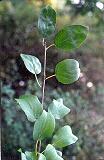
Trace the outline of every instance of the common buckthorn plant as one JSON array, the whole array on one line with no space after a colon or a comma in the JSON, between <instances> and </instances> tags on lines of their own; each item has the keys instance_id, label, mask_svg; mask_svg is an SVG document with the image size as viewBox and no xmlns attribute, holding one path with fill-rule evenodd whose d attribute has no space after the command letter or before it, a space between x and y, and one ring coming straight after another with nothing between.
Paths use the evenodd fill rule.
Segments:
<instances>
[{"instance_id":1,"label":"common buckthorn plant","mask_svg":"<svg viewBox=\"0 0 104 160\"><path fill-rule=\"evenodd\" d=\"M27 151L24 153L21 148L19 150L21 153L21 159L24 160L63 160L62 156L62 152L61 152L57 149L60 149L76 142L79 139L72 133L72 129L69 125L61 126L56 132L55 127L56 120L58 120L62 118L70 112L70 109L63 104L63 100L62 98L58 99L53 99L52 103L47 107L47 112L44 108L45 90L45 86L46 80L52 78L52 77L56 77L57 81L58 81L63 84L71 84L78 80L80 73L79 62L74 59L65 59L60 62L56 65L54 70L54 74L48 77L47 78L46 71L47 56L49 48L54 46L55 47L64 51L69 51L78 48L84 41L85 40L88 33L88 28L84 26L80 25L76 25L66 26L61 29L57 34L56 31L56 13L54 9L49 6L47 6L41 9L40 15L38 19L38 29L40 33L42 36L42 44L44 48L44 62L43 77L42 86L40 83L38 79L37 75L41 73L41 69L42 67L40 62L38 58L34 56L25 54L20 55L28 71L35 75L36 80L38 84L42 89L42 101L40 102L37 96L33 95L23 95L18 98L20 99L16 99L17 102L26 115L28 120L32 123L34 123L33 135L33 139L35 144L35 147L32 152ZM52 137L52 142L45 147L44 150L41 150L41 144L43 140L49 138L47 137ZM47 41L52 34L54 34L54 39L54 43L47 46Z\"/></svg>"}]
</instances>

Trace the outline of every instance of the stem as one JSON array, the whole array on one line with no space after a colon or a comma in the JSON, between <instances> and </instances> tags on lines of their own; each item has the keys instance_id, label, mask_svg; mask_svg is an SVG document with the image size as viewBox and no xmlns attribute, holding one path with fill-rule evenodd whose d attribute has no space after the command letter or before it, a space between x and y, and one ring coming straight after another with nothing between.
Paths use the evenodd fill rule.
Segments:
<instances>
[{"instance_id":1,"label":"stem","mask_svg":"<svg viewBox=\"0 0 104 160\"><path fill-rule=\"evenodd\" d=\"M39 142L39 146L38 151L40 154L41 146L41 139Z\"/></svg>"},{"instance_id":2,"label":"stem","mask_svg":"<svg viewBox=\"0 0 104 160\"><path fill-rule=\"evenodd\" d=\"M47 80L51 78L57 76L55 75L55 74L48 77L47 76L45 80Z\"/></svg>"},{"instance_id":3,"label":"stem","mask_svg":"<svg viewBox=\"0 0 104 160\"><path fill-rule=\"evenodd\" d=\"M42 43L45 49L44 56L44 70L43 79L42 92L42 108L44 104L44 99L45 85L46 71L46 49L47 51L46 46L46 42L44 41L44 37ZM35 150L37 156L38 152L40 152L41 146L41 141L38 141L37 139L36 143ZM35 74L35 76L36 76L36 75Z\"/></svg>"},{"instance_id":4,"label":"stem","mask_svg":"<svg viewBox=\"0 0 104 160\"><path fill-rule=\"evenodd\" d=\"M35 72L35 77L37 82L39 86L40 88L41 86L38 80L36 73Z\"/></svg>"},{"instance_id":5,"label":"stem","mask_svg":"<svg viewBox=\"0 0 104 160\"><path fill-rule=\"evenodd\" d=\"M35 76L37 82L39 86L40 88L41 86L39 82L35 71ZM35 70L35 68L34 64L33 62L34 72Z\"/></svg>"},{"instance_id":6,"label":"stem","mask_svg":"<svg viewBox=\"0 0 104 160\"><path fill-rule=\"evenodd\" d=\"M44 41L44 37L42 43L44 47L44 65L43 78L42 92L42 108L44 104L45 90L45 85L46 79L48 79L56 75L53 75L49 77L46 78L46 62L47 56L46 58L47 54L47 50L51 47L55 45L54 44L50 45L51 46L46 47L46 42ZM40 151L41 149L41 141L39 141L37 140L36 144L35 148L36 147L35 151L37 155ZM40 85L38 80L37 80L37 76L36 79L38 83ZM36 75L35 74L35 76L36 76Z\"/></svg>"},{"instance_id":7,"label":"stem","mask_svg":"<svg viewBox=\"0 0 104 160\"><path fill-rule=\"evenodd\" d=\"M45 90L45 86L46 72L46 53L47 49L46 46L46 42L44 42L44 46L45 50L44 55L44 68L43 81L42 94L42 107L44 104L44 96Z\"/></svg>"},{"instance_id":8,"label":"stem","mask_svg":"<svg viewBox=\"0 0 104 160\"><path fill-rule=\"evenodd\" d=\"M38 141L37 139L35 147L35 152L37 156L38 150Z\"/></svg>"},{"instance_id":9,"label":"stem","mask_svg":"<svg viewBox=\"0 0 104 160\"><path fill-rule=\"evenodd\" d=\"M50 47L55 46L55 44L52 44L46 48L47 51Z\"/></svg>"},{"instance_id":10,"label":"stem","mask_svg":"<svg viewBox=\"0 0 104 160\"><path fill-rule=\"evenodd\" d=\"M45 51L44 52L44 68L43 79L42 92L42 108L44 104L44 100L45 86L46 72L46 50L47 52L46 43L44 40L44 39L43 37L43 42L42 43L44 47ZM41 141L38 141L37 139L36 145L36 149L35 150L37 155L39 151L40 153L41 145Z\"/></svg>"},{"instance_id":11,"label":"stem","mask_svg":"<svg viewBox=\"0 0 104 160\"><path fill-rule=\"evenodd\" d=\"M41 140L37 140L36 143L35 148L35 152L37 156L40 152L41 148Z\"/></svg>"}]
</instances>

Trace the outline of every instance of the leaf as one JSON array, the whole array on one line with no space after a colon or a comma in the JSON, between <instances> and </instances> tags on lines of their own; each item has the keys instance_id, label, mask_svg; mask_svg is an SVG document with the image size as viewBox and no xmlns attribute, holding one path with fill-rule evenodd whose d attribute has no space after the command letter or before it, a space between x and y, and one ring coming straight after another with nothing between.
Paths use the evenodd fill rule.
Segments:
<instances>
[{"instance_id":1,"label":"leaf","mask_svg":"<svg viewBox=\"0 0 104 160\"><path fill-rule=\"evenodd\" d=\"M53 140L53 145L56 147L60 148L70 145L74 143L79 139L73 134L70 126L67 125L58 130L56 134L54 135Z\"/></svg>"},{"instance_id":2,"label":"leaf","mask_svg":"<svg viewBox=\"0 0 104 160\"><path fill-rule=\"evenodd\" d=\"M41 103L40 102L37 97L38 96L28 95L23 95L22 97L21 95L19 99L16 99L16 100L19 104L21 108L25 113L29 121L33 122L41 115L43 110L42 107Z\"/></svg>"},{"instance_id":3,"label":"leaf","mask_svg":"<svg viewBox=\"0 0 104 160\"><path fill-rule=\"evenodd\" d=\"M55 120L52 114L47 112L44 110L43 111L43 112L41 116L37 120L34 126L33 135L33 139L36 140L42 140L47 137L50 137L52 134L55 128Z\"/></svg>"},{"instance_id":4,"label":"leaf","mask_svg":"<svg viewBox=\"0 0 104 160\"><path fill-rule=\"evenodd\" d=\"M30 55L22 54L20 55L22 59L23 60L25 65L28 70L29 71L34 74L39 74L41 71L41 64L38 58L34 56Z\"/></svg>"},{"instance_id":5,"label":"leaf","mask_svg":"<svg viewBox=\"0 0 104 160\"><path fill-rule=\"evenodd\" d=\"M62 157L62 152L58 150L56 150L57 154L61 157Z\"/></svg>"},{"instance_id":6,"label":"leaf","mask_svg":"<svg viewBox=\"0 0 104 160\"><path fill-rule=\"evenodd\" d=\"M72 26L67 26L65 27L56 34L54 42L57 48L58 48L62 49L66 51L78 48L84 41L86 39L88 32L88 27L87 27L80 25L70 25Z\"/></svg>"},{"instance_id":7,"label":"leaf","mask_svg":"<svg viewBox=\"0 0 104 160\"><path fill-rule=\"evenodd\" d=\"M29 71L34 74L35 74L35 77L37 82L40 87L41 87L40 83L39 82L36 74L39 74L41 71L41 64L39 60L39 59L34 56L31 55L21 54L21 57L24 62L25 65L28 70Z\"/></svg>"},{"instance_id":8,"label":"leaf","mask_svg":"<svg viewBox=\"0 0 104 160\"><path fill-rule=\"evenodd\" d=\"M27 156L23 153L21 148L18 150L21 154L21 160L27 160L26 157Z\"/></svg>"},{"instance_id":9,"label":"leaf","mask_svg":"<svg viewBox=\"0 0 104 160\"><path fill-rule=\"evenodd\" d=\"M47 160L63 160L63 158L58 155L56 149L50 144L48 144L44 152L44 156L45 155Z\"/></svg>"},{"instance_id":10,"label":"leaf","mask_svg":"<svg viewBox=\"0 0 104 160\"><path fill-rule=\"evenodd\" d=\"M76 81L77 81L80 75L80 70L78 61L77 61L73 59L66 59L62 61L57 64L55 70L56 79L60 82L64 84L71 84Z\"/></svg>"},{"instance_id":11,"label":"leaf","mask_svg":"<svg viewBox=\"0 0 104 160\"><path fill-rule=\"evenodd\" d=\"M35 152L30 152L26 151L25 153L27 160L38 160L37 156L36 156Z\"/></svg>"},{"instance_id":12,"label":"leaf","mask_svg":"<svg viewBox=\"0 0 104 160\"><path fill-rule=\"evenodd\" d=\"M39 155L39 159L37 160L46 160L46 158L41 152Z\"/></svg>"},{"instance_id":13,"label":"leaf","mask_svg":"<svg viewBox=\"0 0 104 160\"><path fill-rule=\"evenodd\" d=\"M54 101L49 105L48 112L52 114L56 119L60 119L64 117L64 116L70 112L70 109L66 107L63 103L63 99L59 98L61 99L56 100L52 100Z\"/></svg>"},{"instance_id":14,"label":"leaf","mask_svg":"<svg viewBox=\"0 0 104 160\"><path fill-rule=\"evenodd\" d=\"M56 13L54 9L48 5L49 6L47 6L43 8L42 8L38 21L38 28L41 33L42 34L44 38L49 36L50 35L55 31L56 17Z\"/></svg>"},{"instance_id":15,"label":"leaf","mask_svg":"<svg viewBox=\"0 0 104 160\"><path fill-rule=\"evenodd\" d=\"M27 152L23 153L21 148L18 150L21 154L21 160L38 160L36 155L35 152L31 152L25 151Z\"/></svg>"}]
</instances>

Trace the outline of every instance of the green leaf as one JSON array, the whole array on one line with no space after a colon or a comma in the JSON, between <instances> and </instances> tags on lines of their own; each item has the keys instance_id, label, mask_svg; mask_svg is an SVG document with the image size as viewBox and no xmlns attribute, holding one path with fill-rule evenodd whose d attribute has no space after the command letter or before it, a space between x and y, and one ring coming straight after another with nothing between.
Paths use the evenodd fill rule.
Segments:
<instances>
[{"instance_id":1,"label":"green leaf","mask_svg":"<svg viewBox=\"0 0 104 160\"><path fill-rule=\"evenodd\" d=\"M27 160L26 157L27 156L23 153L21 148L17 151L21 153L21 160Z\"/></svg>"},{"instance_id":2,"label":"green leaf","mask_svg":"<svg viewBox=\"0 0 104 160\"><path fill-rule=\"evenodd\" d=\"M46 157L41 153L40 152L38 160L46 160Z\"/></svg>"},{"instance_id":3,"label":"green leaf","mask_svg":"<svg viewBox=\"0 0 104 160\"><path fill-rule=\"evenodd\" d=\"M63 99L59 98L61 99L56 100L52 100L54 101L49 105L48 112L52 114L56 119L60 119L64 117L64 116L70 112L70 109L66 107L63 103Z\"/></svg>"},{"instance_id":4,"label":"green leaf","mask_svg":"<svg viewBox=\"0 0 104 160\"><path fill-rule=\"evenodd\" d=\"M28 95L23 95L22 97L21 95L19 99L16 99L17 103L19 103L19 104L21 108L25 113L29 121L33 122L41 115L43 110L42 107L42 106L40 102L37 97L38 96Z\"/></svg>"},{"instance_id":5,"label":"green leaf","mask_svg":"<svg viewBox=\"0 0 104 160\"><path fill-rule=\"evenodd\" d=\"M28 70L29 71L34 74L35 74L35 77L37 82L40 87L41 87L40 83L39 82L36 74L39 74L41 71L41 64L39 60L39 59L34 56L31 55L21 54L21 57L24 62L25 65Z\"/></svg>"},{"instance_id":6,"label":"green leaf","mask_svg":"<svg viewBox=\"0 0 104 160\"><path fill-rule=\"evenodd\" d=\"M52 34L55 30L56 18L56 14L55 10L48 5L49 6L45 6L47 7L42 8L38 21L38 28L41 33L45 39L46 36L47 37Z\"/></svg>"},{"instance_id":7,"label":"green leaf","mask_svg":"<svg viewBox=\"0 0 104 160\"><path fill-rule=\"evenodd\" d=\"M56 134L55 134L53 138L53 142L54 146L60 148L70 145L74 143L79 139L73 134L70 126L67 125L58 130Z\"/></svg>"},{"instance_id":8,"label":"green leaf","mask_svg":"<svg viewBox=\"0 0 104 160\"><path fill-rule=\"evenodd\" d=\"M61 157L62 157L62 152L58 150L56 150L57 154Z\"/></svg>"},{"instance_id":9,"label":"green leaf","mask_svg":"<svg viewBox=\"0 0 104 160\"><path fill-rule=\"evenodd\" d=\"M86 39L88 32L88 27L87 27L80 25L73 25L65 27L56 34L54 42L57 48L58 48L62 49L66 51L78 48L84 41Z\"/></svg>"},{"instance_id":10,"label":"green leaf","mask_svg":"<svg viewBox=\"0 0 104 160\"><path fill-rule=\"evenodd\" d=\"M33 135L33 139L36 140L42 140L47 137L50 137L52 134L55 128L55 120L52 114L47 112L44 110L42 114L39 118L39 120L38 118L34 126Z\"/></svg>"},{"instance_id":11,"label":"green leaf","mask_svg":"<svg viewBox=\"0 0 104 160\"><path fill-rule=\"evenodd\" d=\"M21 148L18 150L21 154L21 160L38 160L36 155L35 152L31 152L25 151L27 152L23 153Z\"/></svg>"},{"instance_id":12,"label":"green leaf","mask_svg":"<svg viewBox=\"0 0 104 160\"><path fill-rule=\"evenodd\" d=\"M78 79L80 75L80 70L78 61L77 61L73 59L66 59L62 61L57 64L55 70L56 79L60 82L64 84L70 84L78 80Z\"/></svg>"},{"instance_id":13,"label":"green leaf","mask_svg":"<svg viewBox=\"0 0 104 160\"><path fill-rule=\"evenodd\" d=\"M44 152L44 156L45 155L47 160L63 160L63 158L58 155L56 149L50 144L48 144Z\"/></svg>"},{"instance_id":14,"label":"green leaf","mask_svg":"<svg viewBox=\"0 0 104 160\"><path fill-rule=\"evenodd\" d=\"M38 58L34 56L31 55L21 54L21 57L24 62L25 65L28 70L29 71L34 74L39 74L41 71L41 64Z\"/></svg>"},{"instance_id":15,"label":"green leaf","mask_svg":"<svg viewBox=\"0 0 104 160\"><path fill-rule=\"evenodd\" d=\"M37 156L36 156L35 152L30 152L26 151L25 153L27 160L38 160Z\"/></svg>"}]
</instances>

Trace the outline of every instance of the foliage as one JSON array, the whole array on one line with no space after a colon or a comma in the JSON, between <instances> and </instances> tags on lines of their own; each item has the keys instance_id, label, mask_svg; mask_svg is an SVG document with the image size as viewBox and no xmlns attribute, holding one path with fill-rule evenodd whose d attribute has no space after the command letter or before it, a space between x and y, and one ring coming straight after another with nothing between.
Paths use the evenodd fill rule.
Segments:
<instances>
[{"instance_id":1,"label":"foliage","mask_svg":"<svg viewBox=\"0 0 104 160\"><path fill-rule=\"evenodd\" d=\"M63 103L63 99L61 98L56 100L54 98L53 102L49 105L48 110L48 112L51 113L52 113L52 114L55 118L56 119L60 119L64 117L64 116L70 112L70 109L66 107Z\"/></svg>"},{"instance_id":2,"label":"foliage","mask_svg":"<svg viewBox=\"0 0 104 160\"><path fill-rule=\"evenodd\" d=\"M74 10L70 10L68 13L68 5L65 9L64 5L61 15L59 11L57 20L58 30L62 28L63 25L68 24L85 24L90 27L89 35L85 44L74 52L73 56L80 60L82 70L86 76L79 79L87 78L87 83L86 81L84 84L81 80L81 83L78 82L74 85L69 86L65 87L67 85L60 85L58 88L58 83L55 78L47 82L47 89L44 105L46 109L52 103L53 99L56 100L60 98L63 98L64 105L70 108L71 110L70 114L59 121L61 126L62 125L69 123L73 129L73 133L79 138L79 140L76 145L76 147L72 145L63 149L63 155L67 159L84 159L88 160L92 159L96 160L101 159L101 154L104 150L103 146L104 142L103 133L104 123L100 123L101 121L101 113L103 116L104 106L104 91L102 83L103 79L103 67L99 66L103 65L103 61L102 57L96 58L95 55L100 56L104 53L103 36L104 21L103 18L103 12L100 11L95 13L90 12L86 12L84 16L80 15L80 7L79 10L79 14L73 17L72 16ZM26 92L26 94L34 94L41 99L41 92L35 82L31 80L27 81L27 77L28 79L34 78L34 75L28 74L27 70L24 70L18 62L21 58L11 59L12 57L8 58L3 65L4 69L1 75L4 77L2 89L5 90L2 94L2 106L1 110L2 122L2 150L5 156L8 151L9 158L20 147L24 150L30 149L31 150L34 146L31 133L33 128L32 124L28 122L26 118L22 112L20 107L15 107L14 99ZM31 0L26 3L20 3L24 1L16 0L12 0L13 4L14 9L14 13L10 14L7 8L4 8L4 12L0 12L0 16L4 17L0 21L1 28L0 29L0 45L4 46L0 53L6 52L6 56L2 55L5 57L9 57L9 53L13 53L13 57L15 53L13 48L20 53L21 45L24 49L24 42L26 45L24 53L28 53L27 47L33 44L34 48L30 48L29 52L33 53L35 47L38 47L34 55L40 57L41 61L43 60L42 55L39 55L39 49L40 49L34 41L38 41L37 35L34 31L31 24L31 20L33 20L32 25L35 21L32 17L37 14L38 4L37 6L32 4L32 9L29 10L29 6L31 5ZM73 58L71 54L59 54L55 51L52 55L52 50L50 50L48 57L48 62L47 70L51 75L51 71L48 67L54 65L58 59L69 58L67 57ZM16 30L13 28L15 27L13 23L11 25L12 18L12 14L16 15L14 20L18 22L16 26ZM93 87L89 88L87 86L88 81L90 81L93 83ZM93 114L90 118L90 110L92 109L93 113L96 109L97 115ZM50 142L50 139L44 140L43 149L46 142ZM13 94L11 92L15 93L13 97L8 97ZM5 48L7 47L12 47L12 50ZM11 93L7 92L9 87ZM38 2L33 0L35 5ZM59 87L64 88L63 92ZM14 2L18 3L14 7ZM6 3L9 1L0 1ZM61 3L57 3L58 7ZM18 75L19 72L22 76ZM98 119L95 118L99 115ZM58 129L58 123L56 127ZM1 2L0 7L2 7ZM18 68L16 69L18 63ZM22 82L24 84L22 87ZM102 154L102 159L104 156ZM41 81L41 77L39 80Z\"/></svg>"},{"instance_id":3,"label":"foliage","mask_svg":"<svg viewBox=\"0 0 104 160\"><path fill-rule=\"evenodd\" d=\"M38 13L42 4L43 1L27 0L21 0L23 1L17 0L9 0L7 1L0 1L0 45L1 55L4 55L4 53L8 56L12 55L12 56L16 55L16 56L22 51L30 49L33 51L34 46L38 46L33 43L38 41L40 37L35 28L36 28L37 22ZM104 56L103 52L104 48L103 41L103 26L104 22L103 15L103 11L96 7L96 3L95 0L90 2L86 0L84 4L82 3L85 1L80 1L79 4L72 4L72 1L68 0L68 2L66 6L62 5L63 11L57 10L58 19L57 17L57 29L59 29L65 24L78 24L80 21L80 24L90 26L90 30L88 38L86 42L86 45L81 46L79 50L79 51L95 54L98 56ZM57 9L59 5L60 7L60 3L57 3ZM90 10L91 6L93 7L93 11ZM83 9L83 14L82 11L82 7ZM48 2L51 0L47 1ZM12 30L11 28L12 25ZM8 50L8 55L7 53Z\"/></svg>"},{"instance_id":4,"label":"foliage","mask_svg":"<svg viewBox=\"0 0 104 160\"><path fill-rule=\"evenodd\" d=\"M38 22L38 27L40 31L44 38L45 37L49 36L55 31L56 17L56 12L49 6L46 7L41 10L40 16Z\"/></svg>"},{"instance_id":5,"label":"foliage","mask_svg":"<svg viewBox=\"0 0 104 160\"><path fill-rule=\"evenodd\" d=\"M71 12L73 12L73 14L77 15L77 14L81 13L80 14L84 15L88 13L88 12L92 12L92 13L96 14L97 11L100 12L100 10L101 9L97 8L96 3L101 1L95 0L90 0L92 1L88 0L82 1L84 0L79 1L76 3L74 3L74 2L70 0L66 0L66 5L72 6L71 7ZM103 0L102 3L103 5Z\"/></svg>"},{"instance_id":6,"label":"foliage","mask_svg":"<svg viewBox=\"0 0 104 160\"><path fill-rule=\"evenodd\" d=\"M10 85L2 84L4 85L0 87L2 88L1 92L2 96L1 101L2 110L1 108L2 116L2 131L1 129L2 135L2 152L10 153L12 149L12 154L16 154L15 148L16 149L18 149L18 146L22 146L24 149L27 145L28 147L32 146L32 139L30 135L31 135L32 130L32 126L28 121L26 122L26 119L24 115L20 112L20 108L18 108L16 107L16 103L14 101L15 93L13 89ZM17 110L19 113L20 114L17 114ZM24 124L24 120L26 123L27 124ZM28 141L28 137L30 137L29 139ZM21 118L21 123L20 121ZM21 134L21 138L20 136Z\"/></svg>"},{"instance_id":7,"label":"foliage","mask_svg":"<svg viewBox=\"0 0 104 160\"><path fill-rule=\"evenodd\" d=\"M47 43L45 37L47 37L53 33L55 29L56 17L55 11L49 6L47 6L42 9L40 16L38 20L38 28L42 34L43 36L44 58L44 71L42 89L42 103L40 103L37 97L32 95L24 95L18 99L15 100L20 104L21 108L25 113L29 121L33 122L35 121L33 132L33 138L35 142L35 152L31 153L27 152L26 151L25 155L21 150L21 159L24 160L28 160L28 158L33 159L47 159L47 160L51 158L53 160L58 159L62 159L58 154L55 148L54 147L58 148L62 148L75 143L78 139L72 132L71 127L67 125L66 125L58 130L53 136L53 133L55 129L56 121L55 123L55 118L53 113L55 112L56 108L56 106L55 105L55 110L53 106L53 110L54 112L48 112L44 110L45 86L46 80L53 76L47 77L46 76L46 65L47 51L50 47L54 46L57 48L63 49L67 51L68 50L75 49L81 45L81 44L86 38L88 31L87 27L79 25L74 25L67 27L65 27L55 35L55 44L51 44L50 46L47 46ZM57 80L60 82L64 84L70 84L74 82L79 79L80 73L79 64L76 60L68 59L62 61L58 63L56 67L54 76L56 76ZM41 86L38 81L36 74L39 74L41 71L41 65L39 60L35 57L28 55L21 54L21 58L22 58L26 67L31 73L35 74L36 79L40 87L42 87ZM41 141L46 138L51 137L52 135L53 137L53 145L49 144L47 145L45 150L41 152ZM63 110L61 109L62 118L63 117L70 112L70 110L66 107L65 109L65 106ZM60 115L60 109L57 113L58 118ZM62 105L62 101L58 101L61 105ZM53 151L50 152L51 147ZM67 108L67 112L65 111L66 109ZM30 153L27 155L26 153Z\"/></svg>"},{"instance_id":8,"label":"foliage","mask_svg":"<svg viewBox=\"0 0 104 160\"><path fill-rule=\"evenodd\" d=\"M78 80L78 79L80 75L80 71L79 64L76 60L72 59L68 59L64 60L60 62L56 65L55 71L56 77L58 81L64 84L70 84Z\"/></svg>"},{"instance_id":9,"label":"foliage","mask_svg":"<svg viewBox=\"0 0 104 160\"><path fill-rule=\"evenodd\" d=\"M0 27L1 25L0 32L0 48L2 53L5 52L6 48L8 50L8 54L14 53L14 51L16 52L25 45L30 46L33 44L33 39L35 40L38 36L33 28L35 28L35 22L37 18L38 8L39 7L34 7L36 6L30 3L25 1L21 1L17 3L14 6L13 1L0 1ZM5 51L4 49L5 47Z\"/></svg>"},{"instance_id":10,"label":"foliage","mask_svg":"<svg viewBox=\"0 0 104 160\"><path fill-rule=\"evenodd\" d=\"M42 113L42 106L40 102L36 96L30 95L32 96L28 95L24 95L22 96L18 99L15 100L19 103L19 104L21 107L21 108L25 113L26 114L29 121L34 122L39 116L40 118L40 116Z\"/></svg>"},{"instance_id":11,"label":"foliage","mask_svg":"<svg viewBox=\"0 0 104 160\"><path fill-rule=\"evenodd\" d=\"M60 125L58 124L63 125L66 123L70 123L71 126L79 139L77 143L76 147L69 147L64 150L63 154L66 158L66 159L70 157L77 157L77 155L81 155L80 159L84 158L86 154L87 155L91 155L89 157L95 158L101 155L101 151L103 154L103 141L101 144L98 140L98 137L93 137L93 134L90 128L86 129L87 124L91 124L93 123L88 116L88 114L89 110L92 106L94 102L94 107L98 108L98 110L103 110L104 98L103 100L104 93L103 86L99 85L101 86L97 86L96 91L93 91L91 98L86 98L82 95L81 96L82 91L80 90L75 90L70 89L70 92L63 91L58 86L57 90L50 86L48 86L46 94L46 100L44 106L49 106L50 102L51 103L52 99L59 99L61 96L65 105L71 108L71 111L70 116L64 117L64 120L60 119L59 124L58 123L56 127L58 130L59 126ZM1 94L2 98L1 99L3 113L2 130L2 137L1 135L2 143L2 152L10 154L16 153L18 148L21 147L25 150L29 148L31 150L34 146L33 142L32 135L31 135L33 127L21 111L21 108L17 107L16 108L16 103L14 102L14 98L17 91L15 91L12 87L5 84L4 83L2 87ZM41 91L38 86L37 83L34 83L34 80L31 80L27 81L27 86L25 90L25 94L34 94L39 97L40 100L41 96ZM97 131L99 135L101 131L101 125L96 127L95 128L95 132L94 132L97 136ZM44 149L46 142L45 140L43 145L42 143L42 148ZM20 93L18 94L23 94L23 90L22 93L19 88ZM91 146L92 148L93 146L93 151L90 150ZM93 143L96 144L94 148ZM89 158L87 156L86 160ZM98 122L101 119L99 118ZM84 90L83 94L85 94ZM11 96L10 98L8 97Z\"/></svg>"},{"instance_id":12,"label":"foliage","mask_svg":"<svg viewBox=\"0 0 104 160\"><path fill-rule=\"evenodd\" d=\"M56 36L54 41L57 48L59 48L65 50L72 50L78 48L81 44L86 38L86 34L87 36L88 31L87 27L79 25L73 25L65 27L63 29L58 32Z\"/></svg>"}]
</instances>

